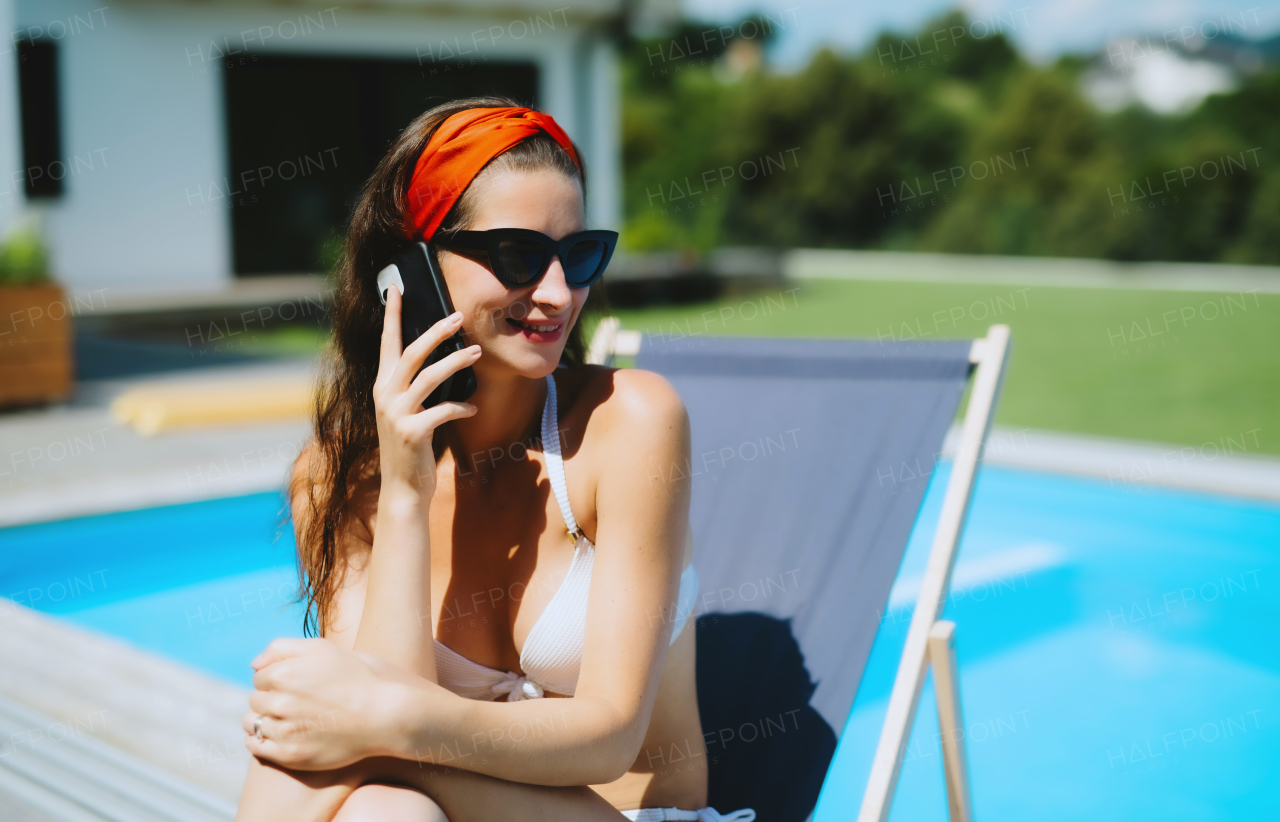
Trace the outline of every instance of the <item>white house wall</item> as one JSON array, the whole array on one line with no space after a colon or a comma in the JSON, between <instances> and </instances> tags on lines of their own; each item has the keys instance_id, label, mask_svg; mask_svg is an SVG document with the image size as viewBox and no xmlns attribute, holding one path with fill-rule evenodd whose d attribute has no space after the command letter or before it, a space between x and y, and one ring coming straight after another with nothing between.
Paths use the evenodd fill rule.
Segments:
<instances>
[{"instance_id":1,"label":"white house wall","mask_svg":"<svg viewBox=\"0 0 1280 822\"><path fill-rule=\"evenodd\" d=\"M62 198L41 201L57 278L73 290L116 289L118 294L143 290L216 289L231 281L231 220L227 209L203 201L196 192L235 174L227 165L221 66L211 44L250 45L249 52L420 59L439 51L441 40L473 52L458 59L530 60L540 66L540 102L584 149L591 172L590 225L616 228L620 211L620 148L617 135L618 87L610 61L613 53L571 17L557 16L554 30L547 27L545 13L539 31L516 38L528 20L453 16L445 18L404 11L353 11L346 6L215 7L141 3L115 4L77 0L0 0L0 24L4 18L4 3L13 3L10 29L32 29L58 40L63 152L71 167ZM0 100L13 115L0 130L0 163L21 165L14 146L17 115L16 77L12 63L0 75ZM265 49L253 42L259 28L272 34ZM586 43L592 57L584 64L573 56ZM492 33L491 26L505 27L501 36Z\"/></svg>"},{"instance_id":2,"label":"white house wall","mask_svg":"<svg viewBox=\"0 0 1280 822\"><path fill-rule=\"evenodd\" d=\"M18 113L19 107L16 51L11 37L6 37L0 43L0 175L0 224L0 231L8 229L22 208L21 149L21 138ZM0 0L0 33L6 34L15 28L12 0Z\"/></svg>"},{"instance_id":3,"label":"white house wall","mask_svg":"<svg viewBox=\"0 0 1280 822\"><path fill-rule=\"evenodd\" d=\"M620 93L621 81L617 51L612 42L604 39L591 39L589 43L589 61L584 85L588 90L584 120L589 126L591 149L586 150L595 162L590 168L588 207L599 226L618 229L622 223L621 124L622 118Z\"/></svg>"}]
</instances>

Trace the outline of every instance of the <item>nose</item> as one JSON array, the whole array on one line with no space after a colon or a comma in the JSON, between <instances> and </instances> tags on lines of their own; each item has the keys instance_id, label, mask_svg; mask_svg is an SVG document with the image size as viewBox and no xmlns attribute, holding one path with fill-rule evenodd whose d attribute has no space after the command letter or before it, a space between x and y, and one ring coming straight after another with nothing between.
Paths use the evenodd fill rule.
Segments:
<instances>
[{"instance_id":1,"label":"nose","mask_svg":"<svg viewBox=\"0 0 1280 822\"><path fill-rule=\"evenodd\" d=\"M573 296L565 278L564 271L559 255L552 258L547 271L538 283L531 297L532 302L540 306L548 315L553 316L560 314L572 304Z\"/></svg>"}]
</instances>

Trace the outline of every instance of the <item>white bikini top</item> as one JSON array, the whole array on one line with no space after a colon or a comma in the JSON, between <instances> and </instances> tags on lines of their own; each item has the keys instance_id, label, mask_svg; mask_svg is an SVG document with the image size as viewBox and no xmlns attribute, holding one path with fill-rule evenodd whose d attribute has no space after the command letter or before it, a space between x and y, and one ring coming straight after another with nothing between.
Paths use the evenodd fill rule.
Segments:
<instances>
[{"instance_id":1,"label":"white bikini top","mask_svg":"<svg viewBox=\"0 0 1280 822\"><path fill-rule=\"evenodd\" d=\"M594 556L594 545L579 529L569 504L560 446L555 381L549 374L542 420L542 442L551 483L570 537L575 540L574 553L565 579L527 636L520 658L520 666L525 674L497 670L477 663L435 640L435 654L439 684L460 696L482 700L492 700L505 693L507 701L543 697L545 691L572 696L575 692L580 669L589 589ZM678 602L669 643L674 642L693 608L698 584L697 573L691 562L681 574Z\"/></svg>"}]
</instances>

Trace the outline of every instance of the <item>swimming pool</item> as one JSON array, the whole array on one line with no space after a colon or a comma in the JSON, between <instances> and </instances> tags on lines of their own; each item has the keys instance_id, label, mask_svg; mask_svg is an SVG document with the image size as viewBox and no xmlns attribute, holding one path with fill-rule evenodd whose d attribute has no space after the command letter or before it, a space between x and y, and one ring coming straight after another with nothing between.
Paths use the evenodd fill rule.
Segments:
<instances>
[{"instance_id":1,"label":"swimming pool","mask_svg":"<svg viewBox=\"0 0 1280 822\"><path fill-rule=\"evenodd\" d=\"M1273 786L1280 762L1280 648L1271 626L1280 620L1280 505L992 467L982 470L944 616L957 622L957 647L975 814L978 819L1127 820L1141 817L1198 820L1275 817L1280 810L1280 789ZM0 595L116 636L231 681L250 684L249 661L275 636L300 636L302 606L289 603L296 585L292 531L275 523L282 499L272 493L0 530ZM855 702L813 820L831 822L856 817L949 470L944 462L935 470ZM946 819L932 684L927 683L890 819Z\"/></svg>"},{"instance_id":2,"label":"swimming pool","mask_svg":"<svg viewBox=\"0 0 1280 822\"><path fill-rule=\"evenodd\" d=\"M975 819L984 820L1224 820L1278 818L1280 807L1280 645L1272 628L1280 618L1280 505L985 466L980 476L944 616L957 622L956 641ZM947 463L936 469L813 821L853 820L858 813L949 470ZM891 821L947 819L936 709L930 680L925 686L890 817Z\"/></svg>"},{"instance_id":3,"label":"swimming pool","mask_svg":"<svg viewBox=\"0 0 1280 822\"><path fill-rule=\"evenodd\" d=\"M291 523L275 524L284 497L275 492L0 529L0 596L112 635L224 679L251 687L250 661L276 636L301 636L303 606L290 603L296 593L295 544Z\"/></svg>"}]
</instances>

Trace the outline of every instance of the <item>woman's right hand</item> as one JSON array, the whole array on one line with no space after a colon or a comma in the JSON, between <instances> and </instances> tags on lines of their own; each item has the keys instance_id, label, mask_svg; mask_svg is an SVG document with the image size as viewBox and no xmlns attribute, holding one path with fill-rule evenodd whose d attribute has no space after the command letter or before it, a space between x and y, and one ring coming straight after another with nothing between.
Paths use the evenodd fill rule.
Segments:
<instances>
[{"instance_id":1,"label":"woman's right hand","mask_svg":"<svg viewBox=\"0 0 1280 822\"><path fill-rule=\"evenodd\" d=\"M397 288L388 288L378 370L373 389L383 487L385 492L389 485L416 493L422 500L429 500L435 491L435 460L432 444L434 430L444 422L471 416L478 410L471 403L447 401L426 409L421 406L427 396L450 375L474 363L480 357L480 346L476 345L454 352L424 369L410 383L410 379L434 348L456 333L463 317L459 311L439 322L402 350L401 327L402 296Z\"/></svg>"}]
</instances>

